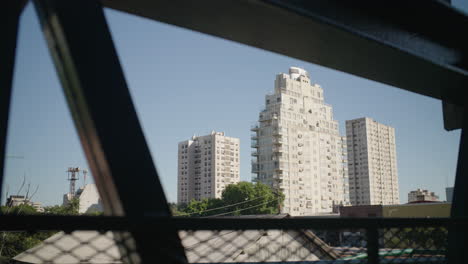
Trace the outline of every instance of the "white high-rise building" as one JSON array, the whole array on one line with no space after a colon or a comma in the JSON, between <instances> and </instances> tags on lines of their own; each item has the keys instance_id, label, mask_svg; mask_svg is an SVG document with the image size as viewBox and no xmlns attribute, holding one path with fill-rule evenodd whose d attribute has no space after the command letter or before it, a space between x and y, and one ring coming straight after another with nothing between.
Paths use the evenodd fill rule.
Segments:
<instances>
[{"instance_id":1,"label":"white high-rise building","mask_svg":"<svg viewBox=\"0 0 468 264\"><path fill-rule=\"evenodd\" d=\"M377 122L369 118L360 118L346 121L347 145L350 201L352 205L399 204L399 192L397 166L395 136L395 129Z\"/></svg>"},{"instance_id":2,"label":"white high-rise building","mask_svg":"<svg viewBox=\"0 0 468 264\"><path fill-rule=\"evenodd\" d=\"M223 190L229 184L240 182L240 156L239 152L240 146L240 140L236 138L224 136L224 132L213 132L209 135L203 136L194 136L189 140L178 143L178 203L189 203L192 199L199 200L206 198L220 198Z\"/></svg>"},{"instance_id":3,"label":"white high-rise building","mask_svg":"<svg viewBox=\"0 0 468 264\"><path fill-rule=\"evenodd\" d=\"M252 171L255 175L255 180L267 184L280 191L286 196L282 212L295 216L304 215L311 215L332 212L334 206L345 204L344 180L347 176L345 168L346 159L343 144L343 139L339 133L337 121L333 119L332 107L324 102L323 90L319 85L311 83L308 73L303 68L291 67L288 74L277 74L275 82L274 93L266 95L265 102L265 109L259 114L259 123L252 127L252 147L256 149L252 154L254 158L252 165Z\"/></svg>"}]
</instances>

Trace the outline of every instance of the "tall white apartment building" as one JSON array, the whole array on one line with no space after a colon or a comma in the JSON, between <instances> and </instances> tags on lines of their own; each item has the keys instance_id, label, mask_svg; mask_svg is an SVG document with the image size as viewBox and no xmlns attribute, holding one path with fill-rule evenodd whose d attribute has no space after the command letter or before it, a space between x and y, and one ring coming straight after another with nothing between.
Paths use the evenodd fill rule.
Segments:
<instances>
[{"instance_id":1,"label":"tall white apartment building","mask_svg":"<svg viewBox=\"0 0 468 264\"><path fill-rule=\"evenodd\" d=\"M189 203L192 199L199 200L206 198L220 198L223 190L229 184L240 182L240 156L239 152L240 146L240 140L236 138L224 136L224 132L214 132L205 136L194 136L189 140L183 141L178 144L178 203Z\"/></svg>"},{"instance_id":2,"label":"tall white apartment building","mask_svg":"<svg viewBox=\"0 0 468 264\"><path fill-rule=\"evenodd\" d=\"M395 129L377 122L369 118L360 118L346 121L349 183L350 201L352 205L399 204L399 192L397 166L395 136Z\"/></svg>"},{"instance_id":3,"label":"tall white apartment building","mask_svg":"<svg viewBox=\"0 0 468 264\"><path fill-rule=\"evenodd\" d=\"M252 171L255 175L255 180L271 186L285 195L284 205L282 211L294 216L319 214L332 212L333 207L345 203L343 182L346 175L344 164L345 154L343 146L343 138L339 135L338 122L333 119L332 107L324 102L323 90L319 85L311 83L308 73L303 68L291 67L288 74L281 73L276 76L274 93L266 95L265 102L265 110L261 111L258 124L252 127L252 147L256 149L253 153Z\"/></svg>"}]
</instances>

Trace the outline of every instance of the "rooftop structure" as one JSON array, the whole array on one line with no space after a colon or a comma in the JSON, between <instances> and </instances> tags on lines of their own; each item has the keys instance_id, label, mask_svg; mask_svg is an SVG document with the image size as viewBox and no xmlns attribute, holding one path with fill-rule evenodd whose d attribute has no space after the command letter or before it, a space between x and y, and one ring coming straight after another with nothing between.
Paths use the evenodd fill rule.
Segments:
<instances>
[{"instance_id":1,"label":"rooftop structure","mask_svg":"<svg viewBox=\"0 0 468 264\"><path fill-rule=\"evenodd\" d=\"M418 189L414 191L410 191L408 194L408 203L421 202L430 202L439 201L439 197L433 192L431 192L427 190L419 189L418 187Z\"/></svg>"}]
</instances>

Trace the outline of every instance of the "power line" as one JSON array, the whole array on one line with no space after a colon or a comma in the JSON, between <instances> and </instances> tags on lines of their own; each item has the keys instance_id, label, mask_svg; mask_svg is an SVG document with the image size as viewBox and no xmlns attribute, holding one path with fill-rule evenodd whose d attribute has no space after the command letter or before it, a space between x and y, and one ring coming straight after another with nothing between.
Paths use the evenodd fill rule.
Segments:
<instances>
[{"instance_id":1,"label":"power line","mask_svg":"<svg viewBox=\"0 0 468 264\"><path fill-rule=\"evenodd\" d=\"M233 211L225 213L224 213L208 216L203 217L201 218L212 217L220 216L233 213L236 212L238 212L246 210L257 207L273 202L277 201L279 199L275 199L275 200L268 201L257 205L241 209L240 209Z\"/></svg>"},{"instance_id":2,"label":"power line","mask_svg":"<svg viewBox=\"0 0 468 264\"><path fill-rule=\"evenodd\" d=\"M24 156L12 155L6 155L6 158L17 159L24 159Z\"/></svg>"},{"instance_id":3,"label":"power line","mask_svg":"<svg viewBox=\"0 0 468 264\"><path fill-rule=\"evenodd\" d=\"M230 207L237 205L242 204L253 201L258 200L262 198L264 198L269 195L263 195L265 196L258 197L254 199L237 203L220 207L204 210L196 212L190 213L183 213L176 216L187 216L195 214L198 214L210 211L212 211L225 208Z\"/></svg>"}]
</instances>

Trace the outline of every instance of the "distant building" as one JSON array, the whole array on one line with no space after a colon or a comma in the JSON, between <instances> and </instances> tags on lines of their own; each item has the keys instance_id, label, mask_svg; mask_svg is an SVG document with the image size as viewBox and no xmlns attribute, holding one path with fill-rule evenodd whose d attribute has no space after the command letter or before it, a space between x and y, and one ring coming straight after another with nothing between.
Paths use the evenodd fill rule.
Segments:
<instances>
[{"instance_id":1,"label":"distant building","mask_svg":"<svg viewBox=\"0 0 468 264\"><path fill-rule=\"evenodd\" d=\"M95 184L86 184L86 185L78 189L76 193L75 197L79 199L79 213L102 212L103 210L102 202L100 198ZM66 205L73 197L68 193L64 195L64 199L63 204Z\"/></svg>"},{"instance_id":2,"label":"distant building","mask_svg":"<svg viewBox=\"0 0 468 264\"><path fill-rule=\"evenodd\" d=\"M45 211L45 210L41 203L37 202L30 202L29 205L33 207L37 212L41 212L41 213Z\"/></svg>"},{"instance_id":3,"label":"distant building","mask_svg":"<svg viewBox=\"0 0 468 264\"><path fill-rule=\"evenodd\" d=\"M252 137L253 156L252 171L255 175L254 180L270 186L274 189L279 190L285 195L284 205L281 212L294 216L308 216L332 212L337 206L345 204L348 199L343 185L347 178L347 172L342 164L346 164L342 138L339 132L338 121L334 119L332 106L325 103L323 88L317 84L313 84L306 70L296 67L289 67L289 74L283 73L277 74L273 93L265 95L265 109L260 112L258 123L251 129L254 133Z\"/></svg>"},{"instance_id":4,"label":"distant building","mask_svg":"<svg viewBox=\"0 0 468 264\"><path fill-rule=\"evenodd\" d=\"M395 129L377 122L368 117L346 121L347 148L348 156L349 192L351 205L399 204L399 192L397 166L395 135Z\"/></svg>"},{"instance_id":5,"label":"distant building","mask_svg":"<svg viewBox=\"0 0 468 264\"><path fill-rule=\"evenodd\" d=\"M6 206L11 207L18 206L27 203L25 196L21 195L11 195L7 198L6 205Z\"/></svg>"},{"instance_id":6,"label":"distant building","mask_svg":"<svg viewBox=\"0 0 468 264\"><path fill-rule=\"evenodd\" d=\"M6 206L11 207L17 206L25 204L30 206L34 208L37 212L44 212L44 208L42 207L41 203L31 201L24 196L20 195L11 195L7 198L6 205Z\"/></svg>"},{"instance_id":7,"label":"distant building","mask_svg":"<svg viewBox=\"0 0 468 264\"><path fill-rule=\"evenodd\" d=\"M453 198L453 193L454 187L447 187L446 190L446 201L451 203Z\"/></svg>"},{"instance_id":8,"label":"distant building","mask_svg":"<svg viewBox=\"0 0 468 264\"><path fill-rule=\"evenodd\" d=\"M428 190L419 189L419 187L417 190L409 192L408 195L408 203L421 202L432 202L439 201L439 197L433 192L429 192Z\"/></svg>"},{"instance_id":9,"label":"distant building","mask_svg":"<svg viewBox=\"0 0 468 264\"><path fill-rule=\"evenodd\" d=\"M211 134L204 136L194 136L189 140L183 141L178 144L178 203L189 203L192 199L199 200L206 198L220 198L223 191L227 185L236 183L240 181L240 139L225 136L224 132L217 132L213 131Z\"/></svg>"}]
</instances>

